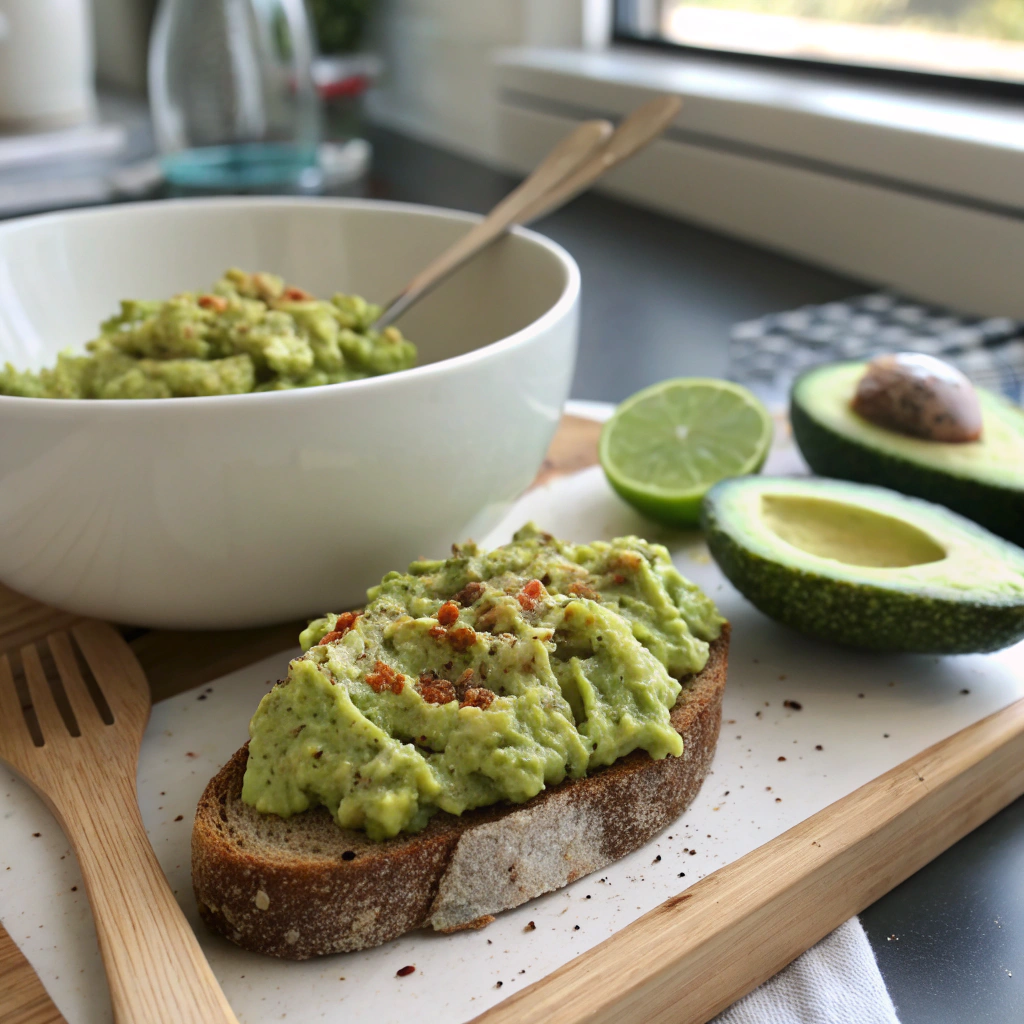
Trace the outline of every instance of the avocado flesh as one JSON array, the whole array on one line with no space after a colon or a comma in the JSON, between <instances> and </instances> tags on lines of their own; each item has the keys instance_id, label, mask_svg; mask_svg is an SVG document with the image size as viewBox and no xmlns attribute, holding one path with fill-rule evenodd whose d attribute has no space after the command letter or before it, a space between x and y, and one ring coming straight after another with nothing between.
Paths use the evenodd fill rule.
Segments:
<instances>
[{"instance_id":1,"label":"avocado flesh","mask_svg":"<svg viewBox=\"0 0 1024 1024\"><path fill-rule=\"evenodd\" d=\"M712 555L728 579L762 612L804 633L848 646L873 650L944 654L995 651L1024 639L1024 551L947 509L876 487L835 480L747 477L724 481L709 491L703 506L703 525Z\"/></svg>"},{"instance_id":2,"label":"avocado flesh","mask_svg":"<svg viewBox=\"0 0 1024 1024\"><path fill-rule=\"evenodd\" d=\"M977 388L984 422L980 441L961 443L937 442L906 436L869 422L851 410L851 400L867 363L845 362L811 368L795 381L791 398L791 420L796 441L809 466L820 475L876 484L945 505L985 526L996 533L1024 547L1024 412L990 391Z\"/></svg>"}]
</instances>

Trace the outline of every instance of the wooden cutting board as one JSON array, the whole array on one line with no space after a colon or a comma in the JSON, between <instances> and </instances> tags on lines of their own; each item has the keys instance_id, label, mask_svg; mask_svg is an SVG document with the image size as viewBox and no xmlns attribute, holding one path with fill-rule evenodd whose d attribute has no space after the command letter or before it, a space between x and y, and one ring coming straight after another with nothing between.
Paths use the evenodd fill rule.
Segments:
<instances>
[{"instance_id":1,"label":"wooden cutting board","mask_svg":"<svg viewBox=\"0 0 1024 1024\"><path fill-rule=\"evenodd\" d=\"M1024 791L1024 702L1018 702L946 739L675 896L582 955L484 1014L483 1021L556 1020L571 1024L600 1021L670 1020L677 1024L699 1024L775 972L846 919L883 894ZM295 623L277 629L213 634L137 632L128 635L151 679L155 699L171 696L294 643ZM39 1005L40 985L5 935L0 937L0 1019L32 1022L60 1020L54 1009ZM588 420L565 420L541 476L548 478L590 466L595 460L598 426ZM0 594L0 649L24 640L49 623L45 612L20 597Z\"/></svg>"}]
</instances>

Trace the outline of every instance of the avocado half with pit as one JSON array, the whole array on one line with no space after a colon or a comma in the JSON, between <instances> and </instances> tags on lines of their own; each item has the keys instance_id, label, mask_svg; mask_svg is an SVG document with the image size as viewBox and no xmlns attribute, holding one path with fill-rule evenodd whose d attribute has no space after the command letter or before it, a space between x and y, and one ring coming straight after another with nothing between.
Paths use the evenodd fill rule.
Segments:
<instances>
[{"instance_id":1,"label":"avocado half with pit","mask_svg":"<svg viewBox=\"0 0 1024 1024\"><path fill-rule=\"evenodd\" d=\"M907 436L871 423L853 411L850 403L867 364L863 362L840 362L815 367L801 374L792 387L790 416L795 439L807 463L819 475L876 484L945 505L1024 547L1024 412L994 393L977 387L982 413L982 436L978 441L959 443L933 441Z\"/></svg>"},{"instance_id":2,"label":"avocado half with pit","mask_svg":"<svg viewBox=\"0 0 1024 1024\"><path fill-rule=\"evenodd\" d=\"M807 478L740 477L721 482L706 494L702 515L710 551L729 581L763 613L804 633L859 649L945 654L993 651L1024 640L1024 551L945 508L880 488L834 480Z\"/></svg>"}]
</instances>

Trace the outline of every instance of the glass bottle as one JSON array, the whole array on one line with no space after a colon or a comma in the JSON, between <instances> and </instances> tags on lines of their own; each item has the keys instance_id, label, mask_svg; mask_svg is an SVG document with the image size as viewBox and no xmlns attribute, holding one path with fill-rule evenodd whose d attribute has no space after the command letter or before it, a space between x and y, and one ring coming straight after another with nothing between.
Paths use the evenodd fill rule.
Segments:
<instances>
[{"instance_id":1,"label":"glass bottle","mask_svg":"<svg viewBox=\"0 0 1024 1024\"><path fill-rule=\"evenodd\" d=\"M149 86L152 122L166 180L174 187L199 190L247 191L313 189L320 183L317 149L320 138L320 100L313 81L314 33L303 0L161 0L150 41Z\"/></svg>"}]
</instances>

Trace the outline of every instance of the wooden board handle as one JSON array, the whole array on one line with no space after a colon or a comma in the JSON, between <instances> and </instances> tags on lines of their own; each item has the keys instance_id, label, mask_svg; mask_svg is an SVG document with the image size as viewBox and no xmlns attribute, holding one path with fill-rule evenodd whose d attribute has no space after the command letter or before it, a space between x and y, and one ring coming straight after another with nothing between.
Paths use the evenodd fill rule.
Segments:
<instances>
[{"instance_id":1,"label":"wooden board handle","mask_svg":"<svg viewBox=\"0 0 1024 1024\"><path fill-rule=\"evenodd\" d=\"M560 1024L605 1024L640 1021L650 1024L702 1024L777 972L836 927L885 894L954 843L1024 793L1024 700L1020 700L917 755L735 862L716 871L545 978L474 1019L474 1024L515 1024L528 1019Z\"/></svg>"},{"instance_id":2,"label":"wooden board handle","mask_svg":"<svg viewBox=\"0 0 1024 1024\"><path fill-rule=\"evenodd\" d=\"M78 804L63 800L54 810L72 843L81 869L94 916L99 943L108 979L115 1024L238 1024L206 960L192 930L173 895L147 837L139 810L133 781L116 771L108 778L106 787L84 786Z\"/></svg>"}]
</instances>

